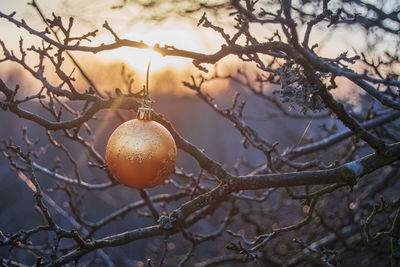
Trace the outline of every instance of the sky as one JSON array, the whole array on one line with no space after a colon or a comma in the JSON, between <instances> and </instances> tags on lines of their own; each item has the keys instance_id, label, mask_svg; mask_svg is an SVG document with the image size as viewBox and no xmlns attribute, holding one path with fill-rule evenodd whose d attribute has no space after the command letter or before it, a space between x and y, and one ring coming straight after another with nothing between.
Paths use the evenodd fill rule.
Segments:
<instances>
[{"instance_id":1,"label":"sky","mask_svg":"<svg viewBox=\"0 0 400 267\"><path fill-rule=\"evenodd\" d=\"M109 1L60 1L38 0L37 2L48 18L53 11L66 19L71 16L75 18L75 33L84 33L95 29L99 29L99 34L94 40L92 44L109 43L113 41L112 35L101 27L106 19L119 37L138 41L142 40L146 43L153 45L156 43L172 45L181 49L185 49L200 52L208 52L217 48L215 45L215 34L210 31L197 27L195 23L184 20L167 20L160 23L156 23L148 21L144 22L137 22L132 25L131 20L131 16L138 16L138 8L134 6L128 6L122 9L110 9L111 5ZM152 63L152 70L156 71L167 67L182 68L190 64L192 60L181 58L163 57L153 52L127 48L122 48L116 50L98 53L102 58L110 60L120 60L125 62L129 65L143 74L147 68L147 64L151 59ZM18 12L15 17L19 19L24 18L30 26L39 29L44 29L44 25L37 13L35 9L27 5L25 1L19 1L3 0L1 11L8 14L14 11ZM20 36L22 36L29 42L37 43L39 39L30 37L24 31L18 29L8 22L3 19L0 22L0 30L3 36L7 35L7 43L11 46L17 46Z\"/></svg>"},{"instance_id":2,"label":"sky","mask_svg":"<svg viewBox=\"0 0 400 267\"><path fill-rule=\"evenodd\" d=\"M71 16L75 18L75 26L73 30L77 34L82 34L99 28L99 33L91 45L113 42L113 36L101 27L106 19L119 37L138 41L142 40L152 46L156 43L172 45L178 48L197 52L212 53L218 50L223 41L214 31L197 26L196 20L200 18L202 14L195 14L192 20L179 19L175 16L158 23L139 19L143 10L133 5L128 5L122 9L111 9L112 5L121 2L100 0L96 1L68 0L53 1L49 0L37 0L38 4L42 9L47 17L51 17L52 11L66 19ZM94 62L90 67L96 72L116 74L119 70L110 70L115 62L121 62L134 69L140 77L144 76L148 62L152 62L151 69L153 73L169 67L186 74L188 69L193 70L190 59L175 57L163 57L149 50L143 50L128 48L121 48L110 51L101 52L95 55L84 53L73 53L82 60ZM323 40L328 40L324 49L318 51L321 56L334 58L347 50L352 57L354 49L362 49L367 44L362 31L351 30L347 27L337 27L334 34L327 32L324 27L315 30L312 35L311 44ZM1 11L5 13L17 12L15 17L19 19L24 18L29 25L37 29L44 30L44 25L36 11L23 0L1 0ZM15 49L21 35L25 40L25 46L28 47L32 44L38 44L40 39L31 37L24 31L15 27L4 19L0 19L0 30L2 37L6 36L6 45ZM252 25L252 30L260 35L258 37L261 41L268 33L265 26ZM391 48L391 40L381 43L385 46ZM107 82L103 76L98 78L108 87Z\"/></svg>"},{"instance_id":3,"label":"sky","mask_svg":"<svg viewBox=\"0 0 400 267\"><path fill-rule=\"evenodd\" d=\"M113 29L120 37L138 41L142 40L149 45L154 45L155 43L172 45L178 48L199 52L209 53L218 49L220 45L216 40L222 42L213 31L199 27L195 21L184 20L175 18L163 21L159 23L137 20L133 24L132 17L136 18L140 15L137 7L129 5L122 9L111 9L110 1L64 1L36 0L46 17L51 17L53 12L62 17L66 23L69 17L75 17L75 23L72 32L79 35L99 28L99 33L89 45L97 45L103 43L111 43L115 40L112 35L102 27L106 19ZM114 50L101 52L96 54L79 52L72 52L73 56L77 58L89 76L96 81L96 85L100 90L111 91L118 87L123 91L127 90L121 74L122 67L127 70L127 74L134 73L134 90L141 90L144 83L147 66L151 60L151 75L155 75L156 79L151 79L151 83L161 88L153 89L162 92L172 92L178 94L186 94L181 81L189 79L191 74L196 73L197 69L192 64L190 59L175 57L164 57L150 50L126 48L120 48ZM15 19L23 19L32 27L42 31L45 27L36 10L25 1L0 0L2 3L0 8L1 12L9 14L16 10ZM25 48L35 45L40 45L40 39L30 35L25 31L16 27L4 19L0 19L1 40L5 40L7 48L18 50L19 39L23 36ZM13 75L24 75L25 79L21 79L21 88L25 84L32 88L40 88L41 84L30 77L24 72L14 70L17 64L11 64L7 62L0 64L0 73L18 73ZM86 90L86 83L82 83L82 90ZM35 63L37 58L31 58Z\"/></svg>"}]
</instances>

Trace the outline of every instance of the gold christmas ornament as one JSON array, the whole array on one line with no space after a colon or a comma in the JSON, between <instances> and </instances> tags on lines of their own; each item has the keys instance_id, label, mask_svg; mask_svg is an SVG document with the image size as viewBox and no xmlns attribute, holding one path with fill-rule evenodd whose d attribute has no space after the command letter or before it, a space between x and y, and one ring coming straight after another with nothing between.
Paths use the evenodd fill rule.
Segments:
<instances>
[{"instance_id":1,"label":"gold christmas ornament","mask_svg":"<svg viewBox=\"0 0 400 267\"><path fill-rule=\"evenodd\" d=\"M146 188L150 188L160 184L173 172L177 156L177 150L175 142L169 131L163 126L157 122L151 120L153 109L150 107L148 99L148 84L147 89L142 107L138 108L137 118L126 122L122 124L113 132L108 141L106 152L106 159L110 170L114 177L121 183L129 187L141 189Z\"/></svg>"}]
</instances>

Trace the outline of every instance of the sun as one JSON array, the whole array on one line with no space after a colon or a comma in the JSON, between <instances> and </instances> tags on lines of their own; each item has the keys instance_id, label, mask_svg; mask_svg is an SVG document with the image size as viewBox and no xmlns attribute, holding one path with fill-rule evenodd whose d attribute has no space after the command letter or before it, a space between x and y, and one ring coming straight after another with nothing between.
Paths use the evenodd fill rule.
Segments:
<instances>
[{"instance_id":1,"label":"sun","mask_svg":"<svg viewBox=\"0 0 400 267\"><path fill-rule=\"evenodd\" d=\"M198 32L184 25L178 26L166 25L155 27L150 27L143 25L138 25L127 32L123 37L131 40L142 41L151 46L158 44L161 46L166 45L170 45L182 49L198 52L205 52L206 48L202 41ZM120 48L118 49L103 52L102 55L110 59L122 60L140 73L145 74L149 61L151 61L151 70L155 71L170 67L177 69L180 69L191 63L191 59L167 56L164 57L151 49Z\"/></svg>"}]
</instances>

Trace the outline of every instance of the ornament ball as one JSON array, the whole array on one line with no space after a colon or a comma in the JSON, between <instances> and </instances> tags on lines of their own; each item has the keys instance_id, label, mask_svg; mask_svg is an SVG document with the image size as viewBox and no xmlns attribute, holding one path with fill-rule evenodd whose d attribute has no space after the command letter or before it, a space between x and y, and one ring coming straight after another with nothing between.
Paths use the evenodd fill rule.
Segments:
<instances>
[{"instance_id":1,"label":"ornament ball","mask_svg":"<svg viewBox=\"0 0 400 267\"><path fill-rule=\"evenodd\" d=\"M160 184L173 172L177 156L177 150L176 145L172 136L166 128L160 124L150 119L146 119L142 116L126 122L120 125L112 134L109 139L106 150L106 159L110 170L114 177L121 183L129 187L141 189L146 188L150 188Z\"/></svg>"}]
</instances>

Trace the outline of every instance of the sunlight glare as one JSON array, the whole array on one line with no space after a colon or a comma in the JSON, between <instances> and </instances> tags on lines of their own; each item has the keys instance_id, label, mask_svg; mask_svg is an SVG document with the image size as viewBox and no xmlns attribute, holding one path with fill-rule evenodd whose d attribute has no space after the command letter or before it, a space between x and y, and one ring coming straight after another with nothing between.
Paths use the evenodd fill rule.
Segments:
<instances>
[{"instance_id":1,"label":"sunlight glare","mask_svg":"<svg viewBox=\"0 0 400 267\"><path fill-rule=\"evenodd\" d=\"M156 28L149 29L142 25L141 26L137 26L123 36L125 38L138 41L142 40L143 42L152 46L159 44L160 46L167 45L175 46L176 48L198 52L205 52L205 47L195 30L182 26L160 26ZM167 56L164 57L151 49L143 49L121 48L103 53L108 59L117 59L123 61L142 74L146 72L148 63L151 59L151 70L155 71L163 69L167 67L171 67L176 69L180 69L191 63L191 59L177 57Z\"/></svg>"}]
</instances>

